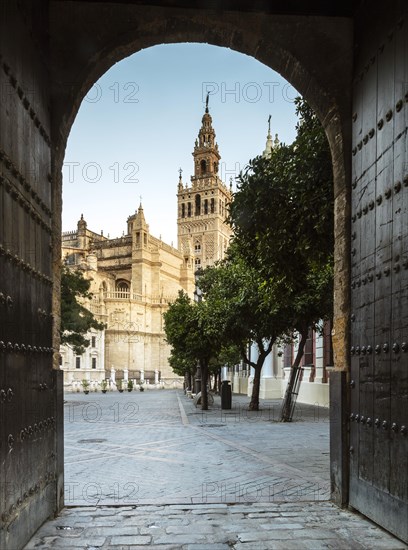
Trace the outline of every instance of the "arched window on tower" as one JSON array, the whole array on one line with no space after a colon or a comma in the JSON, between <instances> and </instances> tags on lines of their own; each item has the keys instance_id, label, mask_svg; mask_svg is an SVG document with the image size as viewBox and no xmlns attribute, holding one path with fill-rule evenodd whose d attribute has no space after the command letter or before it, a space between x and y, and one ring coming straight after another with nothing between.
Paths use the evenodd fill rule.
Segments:
<instances>
[{"instance_id":1,"label":"arched window on tower","mask_svg":"<svg viewBox=\"0 0 408 550\"><path fill-rule=\"evenodd\" d=\"M205 199L204 202L204 214L208 214L208 199Z\"/></svg>"},{"instance_id":2,"label":"arched window on tower","mask_svg":"<svg viewBox=\"0 0 408 550\"><path fill-rule=\"evenodd\" d=\"M129 289L130 287L128 282L127 281L119 280L116 284L116 297L120 299L129 298Z\"/></svg>"},{"instance_id":3,"label":"arched window on tower","mask_svg":"<svg viewBox=\"0 0 408 550\"><path fill-rule=\"evenodd\" d=\"M192 214L191 209L191 202L188 202L187 205L187 217L191 217Z\"/></svg>"},{"instance_id":4,"label":"arched window on tower","mask_svg":"<svg viewBox=\"0 0 408 550\"><path fill-rule=\"evenodd\" d=\"M197 216L201 214L201 198L200 194L196 194L195 199L195 215Z\"/></svg>"},{"instance_id":5,"label":"arched window on tower","mask_svg":"<svg viewBox=\"0 0 408 550\"><path fill-rule=\"evenodd\" d=\"M215 162L213 164L213 169L214 173L218 173L218 164L219 163Z\"/></svg>"},{"instance_id":6,"label":"arched window on tower","mask_svg":"<svg viewBox=\"0 0 408 550\"><path fill-rule=\"evenodd\" d=\"M210 210L211 208L211 213L214 213L215 211L215 199L213 198L211 198L211 201L210 205L211 203Z\"/></svg>"},{"instance_id":7,"label":"arched window on tower","mask_svg":"<svg viewBox=\"0 0 408 550\"><path fill-rule=\"evenodd\" d=\"M181 206L181 217L184 218L185 218L185 206L184 202Z\"/></svg>"},{"instance_id":8,"label":"arched window on tower","mask_svg":"<svg viewBox=\"0 0 408 550\"><path fill-rule=\"evenodd\" d=\"M198 241L196 241L195 244L195 253L197 254L201 253L201 243Z\"/></svg>"},{"instance_id":9,"label":"arched window on tower","mask_svg":"<svg viewBox=\"0 0 408 550\"><path fill-rule=\"evenodd\" d=\"M206 174L207 170L207 165L206 160L202 159L200 164L201 170L201 174Z\"/></svg>"}]
</instances>

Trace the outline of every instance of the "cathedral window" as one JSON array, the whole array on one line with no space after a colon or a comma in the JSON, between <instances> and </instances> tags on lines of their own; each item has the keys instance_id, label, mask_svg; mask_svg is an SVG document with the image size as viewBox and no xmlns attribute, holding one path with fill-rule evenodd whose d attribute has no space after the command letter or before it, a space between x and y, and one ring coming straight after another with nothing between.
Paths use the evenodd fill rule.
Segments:
<instances>
[{"instance_id":1,"label":"cathedral window","mask_svg":"<svg viewBox=\"0 0 408 550\"><path fill-rule=\"evenodd\" d=\"M129 283L125 281L118 281L116 285L117 297L118 298L128 298L129 296Z\"/></svg>"},{"instance_id":2,"label":"cathedral window","mask_svg":"<svg viewBox=\"0 0 408 550\"><path fill-rule=\"evenodd\" d=\"M78 370L81 366L81 357L76 357L76 367Z\"/></svg>"},{"instance_id":3,"label":"cathedral window","mask_svg":"<svg viewBox=\"0 0 408 550\"><path fill-rule=\"evenodd\" d=\"M198 193L195 197L195 215L197 216L201 214L201 197Z\"/></svg>"},{"instance_id":4,"label":"cathedral window","mask_svg":"<svg viewBox=\"0 0 408 550\"><path fill-rule=\"evenodd\" d=\"M187 216L190 217L191 217L192 214L191 203L190 201L188 204L187 202Z\"/></svg>"},{"instance_id":5,"label":"cathedral window","mask_svg":"<svg viewBox=\"0 0 408 550\"><path fill-rule=\"evenodd\" d=\"M181 217L184 218L185 218L185 206L184 202L181 206Z\"/></svg>"},{"instance_id":6,"label":"cathedral window","mask_svg":"<svg viewBox=\"0 0 408 550\"><path fill-rule=\"evenodd\" d=\"M207 171L207 165L206 160L202 159L200 164L201 170L201 174L205 174Z\"/></svg>"},{"instance_id":7,"label":"cathedral window","mask_svg":"<svg viewBox=\"0 0 408 550\"><path fill-rule=\"evenodd\" d=\"M208 199L205 199L204 202L204 214L208 214Z\"/></svg>"},{"instance_id":8,"label":"cathedral window","mask_svg":"<svg viewBox=\"0 0 408 550\"><path fill-rule=\"evenodd\" d=\"M201 245L199 241L196 241L195 246L195 253L200 253L201 251Z\"/></svg>"},{"instance_id":9,"label":"cathedral window","mask_svg":"<svg viewBox=\"0 0 408 550\"><path fill-rule=\"evenodd\" d=\"M94 349L96 346L96 338L97 337L93 336L91 338L91 345Z\"/></svg>"},{"instance_id":10,"label":"cathedral window","mask_svg":"<svg viewBox=\"0 0 408 550\"><path fill-rule=\"evenodd\" d=\"M197 258L196 257L194 264L195 262L195 267L198 268L202 267L201 266L201 259Z\"/></svg>"},{"instance_id":11,"label":"cathedral window","mask_svg":"<svg viewBox=\"0 0 408 550\"><path fill-rule=\"evenodd\" d=\"M92 360L92 369L96 369L96 358L93 357Z\"/></svg>"},{"instance_id":12,"label":"cathedral window","mask_svg":"<svg viewBox=\"0 0 408 550\"><path fill-rule=\"evenodd\" d=\"M211 213L214 213L215 211L215 199L213 198L211 198L211 201L210 205L211 203L210 210L211 208Z\"/></svg>"}]
</instances>

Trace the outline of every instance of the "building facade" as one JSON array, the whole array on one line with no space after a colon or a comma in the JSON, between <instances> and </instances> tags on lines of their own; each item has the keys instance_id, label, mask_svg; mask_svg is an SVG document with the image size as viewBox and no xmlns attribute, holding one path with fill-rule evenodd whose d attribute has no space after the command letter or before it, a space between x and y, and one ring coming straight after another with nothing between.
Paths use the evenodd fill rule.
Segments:
<instances>
[{"instance_id":1,"label":"building facade","mask_svg":"<svg viewBox=\"0 0 408 550\"><path fill-rule=\"evenodd\" d=\"M173 386L181 382L181 378L175 375L168 363L170 347L165 340L163 316L170 302L176 299L179 291L183 290L192 298L195 290L195 274L198 269L211 265L224 257L232 231L226 222L228 205L233 195L218 175L220 156L207 104L193 152L194 172L189 185L183 183L180 169L177 197L178 249L151 235L142 205L127 220L127 231L121 238L111 239L89 230L82 214L76 230L62 234L62 259L65 264L81 270L90 281L93 298L87 305L98 320L106 324L104 334L98 336L98 348L87 348L83 356L77 358L66 345L61 348L61 367L64 371L64 382L67 387L84 378L96 382L104 378L128 378L148 383ZM95 335L89 334L92 343Z\"/></svg>"}]
</instances>

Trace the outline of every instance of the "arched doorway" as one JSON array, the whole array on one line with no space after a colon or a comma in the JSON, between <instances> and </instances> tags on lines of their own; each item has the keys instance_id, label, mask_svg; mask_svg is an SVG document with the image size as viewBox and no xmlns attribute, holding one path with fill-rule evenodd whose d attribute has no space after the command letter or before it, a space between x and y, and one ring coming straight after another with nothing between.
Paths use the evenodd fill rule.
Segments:
<instances>
[{"instance_id":1,"label":"arched doorway","mask_svg":"<svg viewBox=\"0 0 408 550\"><path fill-rule=\"evenodd\" d=\"M127 5L125 9L109 9L109 16L115 23L116 34L113 38L111 30L102 28L86 57L81 52L71 56L69 66L53 65L53 81L62 85L55 85L53 91L54 110L53 129L58 141L54 157L55 213L60 211L61 173L66 142L73 122L82 100L99 77L115 63L145 47L180 42L203 42L230 48L253 57L278 72L302 94L314 109L326 130L333 157L335 192L335 295L333 341L336 368L346 372L349 367L349 291L350 263L349 247L350 194L349 183L350 167L347 156L350 145L351 110L349 88L344 86L351 78L351 28L349 19L304 22L299 29L299 42L293 43L290 26L285 18L275 17L268 20L268 28L264 27L259 14L250 16L251 22L225 12L219 18L217 14L192 10L166 13L166 22L163 26L163 9L153 8L147 12L134 6ZM67 47L60 39L68 22L78 19L75 5L65 13L65 6L59 6L52 18L53 26L52 38L56 54ZM76 26L70 39L79 44L87 40L87 26L92 18L92 10L81 11L81 24ZM333 476L333 495L339 503L347 500L347 481L342 486L336 470ZM333 48L337 50L336 63L326 64L326 52ZM339 441L334 443L334 448L342 448L344 433L338 429ZM61 227L55 224L56 250ZM138 22L138 31L136 39L133 25L136 17ZM189 205L193 211L197 206L193 200ZM64 86L64 80L72 84L68 87ZM340 398L341 386L337 386Z\"/></svg>"},{"instance_id":2,"label":"arched doorway","mask_svg":"<svg viewBox=\"0 0 408 550\"><path fill-rule=\"evenodd\" d=\"M7 421L2 427L2 441L9 441L5 449L7 464L2 493L7 509L3 519L6 528L2 533L5 546L20 547L48 516L63 506L64 496L63 459L62 388L56 355L53 374L49 372L52 357L51 334L55 346L58 341L60 243L61 237L61 172L67 138L81 102L93 83L111 66L128 55L155 44L182 42L203 42L228 47L253 57L279 72L310 102L325 126L332 150L335 168L338 233L336 256L342 260L338 264L336 299L338 364L343 368L347 366L344 344L347 337L348 301L347 288L344 282L348 278L347 231L348 214L346 153L348 149L350 96L341 89L344 82L349 82L351 54L351 23L348 19L312 21L305 19L293 42L293 24L284 17L270 17L266 25L264 13L251 13L242 18L233 12L214 13L208 10L167 9L129 4L104 4L51 2L48 9L36 15L17 6L7 7L15 36L6 29L2 36L12 47L2 49L5 78L14 90L10 96L18 102L10 105L17 119L22 113L32 121L32 132L23 153L28 165L17 171L16 186L27 184L30 191L30 168L39 173L38 186L26 200L29 210L27 214L41 228L29 233L37 264L34 272L31 267L23 296L31 293L39 301L32 307L32 324L38 328L37 312L52 310L32 338L42 344L27 356L7 355L6 366L11 386L18 388L15 404L30 402L42 422L35 438L25 436L21 430L33 424L32 407L21 408L18 416L8 407ZM37 362L35 378L23 384L23 367L15 374L14 365L31 368L31 353L41 354L41 362ZM35 48L21 43L22 64L15 62L14 39L21 32L30 45L33 36L39 38ZM19 257L26 255L20 233L7 230L11 221L7 213L6 240L12 239ZM31 79L39 92L31 103L20 84L26 78ZM333 48L339 52L338 63L328 64L322 58L323 52ZM21 494L6 494L4 488L12 480L21 481ZM11 338L18 342L27 341L26 327L20 324ZM10 137L3 143L20 142L18 131L7 123ZM32 289L31 276L43 290ZM50 71L49 79L44 72L43 57ZM31 211L30 201L40 206L42 219L35 205ZM14 158L16 153L10 146L7 155ZM12 268L20 270L20 263Z\"/></svg>"},{"instance_id":3,"label":"arched doorway","mask_svg":"<svg viewBox=\"0 0 408 550\"><path fill-rule=\"evenodd\" d=\"M2 546L20 547L43 520L63 504L61 389L56 370L51 374L51 334L54 330L54 345L58 342L61 187L61 171L67 137L81 101L94 82L115 62L142 48L161 43L198 41L229 47L258 59L281 74L310 102L326 129L332 152L335 181L336 264L334 338L336 368L340 370L349 368L349 351L353 352L354 386L339 388L346 397L356 387L351 433L358 446L352 446L350 459L346 443L347 420L341 409L334 431L341 451L338 457L339 478L333 480L340 500L347 499L347 465L352 464L353 498L359 509L406 539L406 523L398 520L407 508L406 478L401 485L395 472L390 474L390 458L406 460L406 430L403 388L407 385L400 366L406 363L406 328L398 305L406 301L405 248L397 249L407 239L406 224L399 222L406 203L399 203L406 188L406 166L405 131L401 116L406 104L406 34L403 7L359 4L352 10L337 7L320 9L312 1L303 9L290 7L283 13L245 3L238 9L213 11L201 2L197 9L173 1L164 8L148 2L43 2L36 12L27 3L2 3L1 38L2 85L7 85L7 108L1 111L2 183L3 203L2 283L4 290L1 349L4 419L1 427L2 457L1 500L6 503L1 540ZM372 383L372 376L386 377L387 418L378 418L381 430L374 432L374 422L359 417L375 393L378 406L381 387ZM396 300L382 301L381 315L366 307L365 295L380 304L382 289ZM353 325L354 351L349 345L349 324L350 304L355 306L360 329ZM356 225L355 235L364 233L363 245L350 247L350 218ZM350 299L350 251L354 256L355 288ZM374 202L360 204L366 188L372 190ZM381 359L373 363L372 342L380 346ZM353 153L353 204L350 198L351 173L349 151ZM40 415L42 424L32 427L33 410ZM5 491L10 482L18 485L20 494ZM383 206L374 222L368 212L377 212L375 204ZM373 441L376 463L374 468L369 441ZM369 283L381 280L376 295ZM369 270L378 264L378 280ZM360 341L363 330L371 343ZM391 398L402 407L390 407ZM353 113L353 148L350 139ZM10 286L17 276L21 285ZM371 238L377 228L378 241ZM375 329L370 319L378 319Z\"/></svg>"}]
</instances>

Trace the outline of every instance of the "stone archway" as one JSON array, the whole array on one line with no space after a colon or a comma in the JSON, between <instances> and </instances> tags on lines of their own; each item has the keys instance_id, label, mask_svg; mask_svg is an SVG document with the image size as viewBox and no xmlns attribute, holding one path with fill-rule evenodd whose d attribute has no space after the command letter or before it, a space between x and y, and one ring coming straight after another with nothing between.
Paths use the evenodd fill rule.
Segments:
<instances>
[{"instance_id":1,"label":"stone archway","mask_svg":"<svg viewBox=\"0 0 408 550\"><path fill-rule=\"evenodd\" d=\"M350 164L349 157L351 134L352 21L347 18L309 17L252 13L243 14L237 11L216 12L209 10L164 8L128 5L113 6L99 5L97 23L93 4L55 2L51 7L52 83L53 140L55 145L53 161L54 209L56 213L61 211L61 172L67 138L81 102L94 83L115 63L144 48L162 43L199 42L227 47L253 57L278 72L304 96L320 118L329 140L333 159L335 208L335 293L333 339L335 365L339 372L332 375L332 401L338 403L335 411L343 417L342 397L345 375L349 368L350 248L349 241L350 207ZM336 429L332 433L332 496L340 505L347 501L348 482L346 472L344 449L347 443L345 431ZM55 240L54 251L59 251L60 225L60 213L55 218L54 236ZM59 255L55 260L55 278L59 272ZM58 294L54 300L56 315L58 311ZM98 22L109 20L109 25Z\"/></svg>"},{"instance_id":2,"label":"stone archway","mask_svg":"<svg viewBox=\"0 0 408 550\"><path fill-rule=\"evenodd\" d=\"M1 227L4 237L0 250L0 259L7 268L0 280L7 295L0 305L6 311L2 328L10 328L6 347L0 337L0 380L6 391L0 403L5 412L5 422L0 426L1 462L7 465L0 477L0 500L6 504L1 519L0 546L21 547L48 516L63 507L63 462L62 387L57 357L54 353L54 372L50 371L52 352L58 345L62 167L67 139L81 101L94 82L116 62L141 49L161 43L205 42L230 48L253 57L280 73L309 101L324 125L332 151L335 182L336 249L335 302L335 359L338 370L348 370L349 264L349 173L352 53L352 21L351 17L321 15L311 16L296 13L285 15L253 10L251 1L238 10L222 11L211 10L204 5L196 9L171 1L166 8L156 6L154 2L99 2L75 0L42 0L38 9L33 9L30 2L10 2L1 3L0 31L1 77L10 89L1 111L0 140L2 175L0 190L9 207ZM21 284L14 294L9 289L15 272ZM334 493L339 492L338 501L345 499L335 482ZM6 482L19 489L8 494ZM17 387L16 395L7 391ZM51 306L54 321L51 327Z\"/></svg>"}]
</instances>

